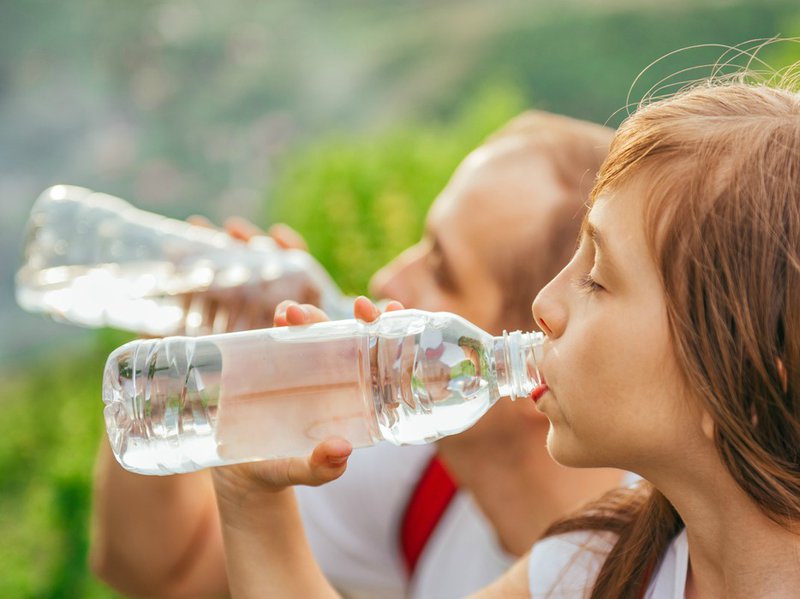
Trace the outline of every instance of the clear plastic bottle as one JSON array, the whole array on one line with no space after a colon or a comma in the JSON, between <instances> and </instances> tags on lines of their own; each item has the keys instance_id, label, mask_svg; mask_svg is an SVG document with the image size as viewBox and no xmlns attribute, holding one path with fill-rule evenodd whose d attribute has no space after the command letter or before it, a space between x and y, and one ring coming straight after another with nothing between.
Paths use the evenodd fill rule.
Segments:
<instances>
[{"instance_id":1,"label":"clear plastic bottle","mask_svg":"<svg viewBox=\"0 0 800 599\"><path fill-rule=\"evenodd\" d=\"M182 337L135 341L118 348L107 358L103 386L104 415L113 452L124 468L146 475L187 472L211 466L308 454L321 440L334 435L346 438L356 447L370 445L384 439L396 444L424 444L469 428L502 396L527 397L539 383L538 363L543 334L514 332L494 337L455 314L407 310L385 313L372 324L354 320L328 322L299 327L285 327L192 338Z\"/></svg>"},{"instance_id":2,"label":"clear plastic bottle","mask_svg":"<svg viewBox=\"0 0 800 599\"><path fill-rule=\"evenodd\" d=\"M55 318L91 327L110 326L148 335L199 334L246 328L228 320L247 317L243 312L228 309L249 296L250 303L275 304L286 298L319 305L333 318L350 318L351 301L344 297L322 266L305 251L280 249L266 236L255 237L248 245L237 241L223 232L139 210L119 198L74 186L58 185L45 190L34 205L29 221L23 264L16 276L16 301L26 310L52 314ZM228 310L224 314L216 311L218 305Z\"/></svg>"}]
</instances>

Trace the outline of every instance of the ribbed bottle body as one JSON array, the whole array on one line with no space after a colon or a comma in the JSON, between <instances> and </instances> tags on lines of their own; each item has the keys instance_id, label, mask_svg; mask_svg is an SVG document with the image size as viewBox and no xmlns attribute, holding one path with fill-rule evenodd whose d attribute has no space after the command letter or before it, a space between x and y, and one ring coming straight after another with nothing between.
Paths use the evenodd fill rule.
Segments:
<instances>
[{"instance_id":1,"label":"ribbed bottle body","mask_svg":"<svg viewBox=\"0 0 800 599\"><path fill-rule=\"evenodd\" d=\"M383 314L380 335L373 351L373 387L376 397L378 423L383 437L396 444L417 444L430 442L462 431L473 425L499 397L490 349L492 337L461 317L448 313L433 313L410 310L402 312Z\"/></svg>"},{"instance_id":2,"label":"ribbed bottle body","mask_svg":"<svg viewBox=\"0 0 800 599\"><path fill-rule=\"evenodd\" d=\"M317 443L333 435L346 438L356 447L372 444L380 438L376 427L371 386L364 380L366 337L355 333L356 321L327 322L323 339L308 327L269 329L196 338L179 337L132 342L115 351L108 359L104 380L105 418L111 444L118 461L127 469L146 474L186 472L210 466L309 454Z\"/></svg>"}]
</instances>

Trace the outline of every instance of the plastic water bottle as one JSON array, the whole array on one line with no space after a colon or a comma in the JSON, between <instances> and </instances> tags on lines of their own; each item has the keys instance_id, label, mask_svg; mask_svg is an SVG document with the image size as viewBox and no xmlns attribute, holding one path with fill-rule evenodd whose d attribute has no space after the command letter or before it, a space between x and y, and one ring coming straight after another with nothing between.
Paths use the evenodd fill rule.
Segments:
<instances>
[{"instance_id":1,"label":"plastic water bottle","mask_svg":"<svg viewBox=\"0 0 800 599\"><path fill-rule=\"evenodd\" d=\"M280 249L269 237L259 236L245 244L231 238L226 233L139 210L119 198L75 186L57 185L46 190L35 203L30 217L23 264L16 277L16 300L25 310L48 313L61 320L92 327L109 326L154 336L221 332L251 327L237 325L237 319L245 320L254 305L264 306L263 312L271 319L271 308L284 298L319 305L333 318L350 318L351 300L343 296L322 266L305 251Z\"/></svg>"},{"instance_id":2,"label":"plastic water bottle","mask_svg":"<svg viewBox=\"0 0 800 599\"><path fill-rule=\"evenodd\" d=\"M117 348L106 361L103 386L104 416L113 453L124 468L143 474L163 474L187 472L211 466L308 454L319 441L334 435L345 438L358 448L386 440L398 445L426 443L470 428L501 396L528 397L541 380L537 368L543 334L515 332L494 337L455 314L405 310L385 313L373 323L352 320L258 330L193 338L181 337L135 341Z\"/></svg>"}]
</instances>

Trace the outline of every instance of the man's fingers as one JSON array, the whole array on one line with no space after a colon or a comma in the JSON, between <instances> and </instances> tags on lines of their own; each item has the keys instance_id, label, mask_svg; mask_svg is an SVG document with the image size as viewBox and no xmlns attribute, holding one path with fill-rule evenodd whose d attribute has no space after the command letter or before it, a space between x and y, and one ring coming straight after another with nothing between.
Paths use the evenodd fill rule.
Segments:
<instances>
[{"instance_id":1,"label":"man's fingers","mask_svg":"<svg viewBox=\"0 0 800 599\"><path fill-rule=\"evenodd\" d=\"M241 241L248 242L253 236L264 235L264 231L260 228L245 218L234 216L226 219L224 223L224 227L227 233L232 237Z\"/></svg>"},{"instance_id":2,"label":"man's fingers","mask_svg":"<svg viewBox=\"0 0 800 599\"><path fill-rule=\"evenodd\" d=\"M186 219L190 224L201 227L214 229L216 226L209 219L204 216L200 215L192 215Z\"/></svg>"},{"instance_id":3,"label":"man's fingers","mask_svg":"<svg viewBox=\"0 0 800 599\"><path fill-rule=\"evenodd\" d=\"M268 235L275 241L278 246L284 249L296 249L308 251L308 247L303 237L296 231L287 225L282 223L278 223L271 226L268 231Z\"/></svg>"},{"instance_id":4,"label":"man's fingers","mask_svg":"<svg viewBox=\"0 0 800 599\"><path fill-rule=\"evenodd\" d=\"M386 304L385 308L385 312L395 311L399 310L403 310L405 309L404 305L400 302L396 300L391 300Z\"/></svg>"}]
</instances>

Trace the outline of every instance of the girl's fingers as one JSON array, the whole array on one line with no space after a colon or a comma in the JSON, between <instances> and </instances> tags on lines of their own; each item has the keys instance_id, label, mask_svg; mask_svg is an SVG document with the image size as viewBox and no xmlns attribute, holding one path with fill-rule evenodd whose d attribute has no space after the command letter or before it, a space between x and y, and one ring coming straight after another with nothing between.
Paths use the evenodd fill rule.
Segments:
<instances>
[{"instance_id":1,"label":"girl's fingers","mask_svg":"<svg viewBox=\"0 0 800 599\"><path fill-rule=\"evenodd\" d=\"M321 309L313 305L309 304L301 304L301 305L308 316L308 323L326 322L330 320L327 314Z\"/></svg>"},{"instance_id":2,"label":"girl's fingers","mask_svg":"<svg viewBox=\"0 0 800 599\"><path fill-rule=\"evenodd\" d=\"M329 319L326 313L320 309L310 304L294 304L286 308L286 315L287 321L289 325L302 325L328 321Z\"/></svg>"},{"instance_id":3,"label":"girl's fingers","mask_svg":"<svg viewBox=\"0 0 800 599\"><path fill-rule=\"evenodd\" d=\"M279 303L276 307L274 312L273 321L273 326L277 327L288 326L289 324L286 318L286 311L289 306L296 304L296 302L292 300L284 300Z\"/></svg>"},{"instance_id":4,"label":"girl's fingers","mask_svg":"<svg viewBox=\"0 0 800 599\"><path fill-rule=\"evenodd\" d=\"M385 311L387 312L401 310L405 309L404 305L400 302L396 300L391 300L386 304Z\"/></svg>"},{"instance_id":5,"label":"girl's fingers","mask_svg":"<svg viewBox=\"0 0 800 599\"><path fill-rule=\"evenodd\" d=\"M270 491L280 491L288 487L297 485L318 486L334 480L342 475L346 469L348 459L352 451L352 445L343 438L334 437L322 441L307 458L296 457L250 464L243 467L232 466L228 469L238 469L239 478L231 480L239 487L248 486L248 479Z\"/></svg>"},{"instance_id":6,"label":"girl's fingers","mask_svg":"<svg viewBox=\"0 0 800 599\"><path fill-rule=\"evenodd\" d=\"M284 300L276 306L273 322L273 326L295 326L328 321L329 319L326 313L320 309L310 304L299 304L292 300Z\"/></svg>"},{"instance_id":7,"label":"girl's fingers","mask_svg":"<svg viewBox=\"0 0 800 599\"><path fill-rule=\"evenodd\" d=\"M371 300L363 296L359 296L354 303L354 314L355 318L362 320L366 322L371 322L377 319L380 315L380 311Z\"/></svg>"},{"instance_id":8,"label":"girl's fingers","mask_svg":"<svg viewBox=\"0 0 800 599\"><path fill-rule=\"evenodd\" d=\"M318 444L309 457L298 457L218 467L213 470L218 497L222 494L239 505L242 497L251 496L252 490L262 490L270 492L279 492L289 487L297 485L319 486L340 477L346 469L348 460L353 448L350 442L340 437L331 437Z\"/></svg>"},{"instance_id":9,"label":"girl's fingers","mask_svg":"<svg viewBox=\"0 0 800 599\"><path fill-rule=\"evenodd\" d=\"M310 319L310 314L305 308L305 307L299 304L292 304L286 308L286 318L288 325L295 325L293 326L308 324Z\"/></svg>"},{"instance_id":10,"label":"girl's fingers","mask_svg":"<svg viewBox=\"0 0 800 599\"><path fill-rule=\"evenodd\" d=\"M381 312L373 302L364 296L359 296L354 303L354 314L355 318L368 322L372 322L380 316ZM385 309L386 312L401 310L406 309L400 302L394 300L387 302Z\"/></svg>"},{"instance_id":11,"label":"girl's fingers","mask_svg":"<svg viewBox=\"0 0 800 599\"><path fill-rule=\"evenodd\" d=\"M352 446L346 439L334 437L323 441L314 450L308 460L309 478L314 482L304 484L320 485L338 478L346 469L348 459L352 452Z\"/></svg>"}]
</instances>

